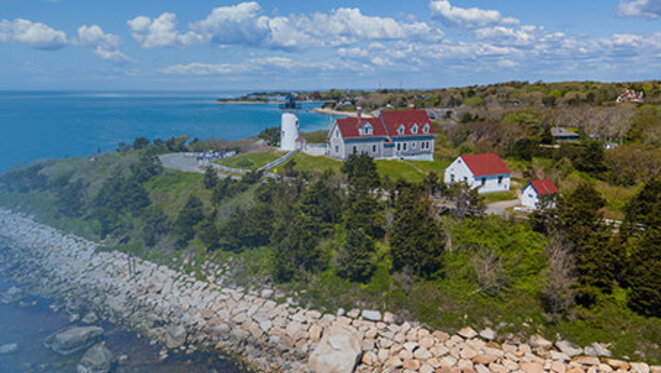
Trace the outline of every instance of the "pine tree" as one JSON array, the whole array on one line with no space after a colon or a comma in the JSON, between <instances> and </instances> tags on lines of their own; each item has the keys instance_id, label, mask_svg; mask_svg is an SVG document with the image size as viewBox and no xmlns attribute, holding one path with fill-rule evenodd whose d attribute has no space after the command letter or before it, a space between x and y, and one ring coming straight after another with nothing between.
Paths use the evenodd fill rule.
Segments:
<instances>
[{"instance_id":1,"label":"pine tree","mask_svg":"<svg viewBox=\"0 0 661 373\"><path fill-rule=\"evenodd\" d=\"M594 303L601 292L611 292L614 280L614 265L616 261L616 248L609 243L610 235L608 228L603 222L603 217L599 211L605 204L604 200L596 189L590 183L581 183L572 193L558 202L558 214L560 227L567 238L574 246L578 279L576 286L577 292L577 301L581 304L588 306Z\"/></svg>"},{"instance_id":2,"label":"pine tree","mask_svg":"<svg viewBox=\"0 0 661 373\"><path fill-rule=\"evenodd\" d=\"M646 184L627 206L625 220L622 226L622 233L625 249L625 270L623 276L623 283L631 289L629 303L631 308L643 314L652 316L661 317L661 265L661 177L657 177Z\"/></svg>"},{"instance_id":3,"label":"pine tree","mask_svg":"<svg viewBox=\"0 0 661 373\"><path fill-rule=\"evenodd\" d=\"M203 181L205 188L209 190L214 188L218 183L218 176L213 167L207 167L205 171L204 177Z\"/></svg>"},{"instance_id":4,"label":"pine tree","mask_svg":"<svg viewBox=\"0 0 661 373\"><path fill-rule=\"evenodd\" d=\"M444 231L440 223L434 220L434 212L430 201L424 196L424 190L420 187L415 185L401 191L395 205L394 219L390 233L390 243L393 262L393 269L398 270L409 268L413 273L424 276L431 276L442 268L442 255L445 241Z\"/></svg>"},{"instance_id":5,"label":"pine tree","mask_svg":"<svg viewBox=\"0 0 661 373\"><path fill-rule=\"evenodd\" d=\"M203 219L195 226L195 230L197 233L199 238L205 245L208 250L213 250L217 248L218 244L218 228L216 223L217 217L217 210L215 210Z\"/></svg>"},{"instance_id":6,"label":"pine tree","mask_svg":"<svg viewBox=\"0 0 661 373\"><path fill-rule=\"evenodd\" d=\"M185 247L188 243L188 242L194 238L195 234L194 226L204 219L203 206L201 201L194 195L190 195L185 205L181 210L176 218L174 227L176 232L179 236L177 243L179 247Z\"/></svg>"},{"instance_id":7,"label":"pine tree","mask_svg":"<svg viewBox=\"0 0 661 373\"><path fill-rule=\"evenodd\" d=\"M338 256L338 274L343 277L355 281L364 282L368 281L375 269L374 250L375 252L374 242L362 229L349 227L347 232L345 245L341 249Z\"/></svg>"}]
</instances>

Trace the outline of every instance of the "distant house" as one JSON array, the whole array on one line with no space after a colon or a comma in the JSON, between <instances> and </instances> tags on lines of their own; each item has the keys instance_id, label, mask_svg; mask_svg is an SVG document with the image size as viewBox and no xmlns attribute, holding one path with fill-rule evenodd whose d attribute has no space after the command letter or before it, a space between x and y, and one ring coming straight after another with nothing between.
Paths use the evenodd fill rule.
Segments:
<instances>
[{"instance_id":1,"label":"distant house","mask_svg":"<svg viewBox=\"0 0 661 373\"><path fill-rule=\"evenodd\" d=\"M527 184L522 190L521 204L526 207L532 209L536 209L538 205L540 195L557 194L559 191L555 184L549 179L545 179L543 180L534 180ZM553 203L551 207L554 207L555 203Z\"/></svg>"},{"instance_id":2,"label":"distant house","mask_svg":"<svg viewBox=\"0 0 661 373\"><path fill-rule=\"evenodd\" d=\"M605 142L604 144L604 148L608 150L613 149L619 146L619 144L615 142Z\"/></svg>"},{"instance_id":3,"label":"distant house","mask_svg":"<svg viewBox=\"0 0 661 373\"><path fill-rule=\"evenodd\" d=\"M497 154L493 153L478 154L461 155L446 168L444 176L444 180L446 184L461 182L467 183L472 188L478 188L480 194L485 193L505 191L509 191L511 171Z\"/></svg>"},{"instance_id":4,"label":"distant house","mask_svg":"<svg viewBox=\"0 0 661 373\"><path fill-rule=\"evenodd\" d=\"M638 103L643 102L644 95L643 91L636 92L635 90L626 90L626 91L622 93L617 97L616 101L617 103L630 102L634 102Z\"/></svg>"},{"instance_id":5,"label":"distant house","mask_svg":"<svg viewBox=\"0 0 661 373\"><path fill-rule=\"evenodd\" d=\"M555 127L551 128L551 133L555 140L556 141L560 142L565 141L574 141L578 139L579 138L579 134L569 130L567 128L561 127Z\"/></svg>"},{"instance_id":6,"label":"distant house","mask_svg":"<svg viewBox=\"0 0 661 373\"><path fill-rule=\"evenodd\" d=\"M388 110L382 111L378 117L372 118L366 118L362 116L362 112L358 109L357 116L336 119L329 133L329 154L332 158L344 160L353 153L366 153L374 158L389 159L408 159L433 161L434 143L436 132L425 110L416 110L394 111Z\"/></svg>"}]
</instances>

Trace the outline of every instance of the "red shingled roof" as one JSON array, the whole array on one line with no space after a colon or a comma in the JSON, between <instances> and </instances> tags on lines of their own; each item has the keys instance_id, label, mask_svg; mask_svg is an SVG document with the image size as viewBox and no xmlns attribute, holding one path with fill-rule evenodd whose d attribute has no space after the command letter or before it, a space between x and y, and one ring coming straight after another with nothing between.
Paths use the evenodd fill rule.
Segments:
<instances>
[{"instance_id":1,"label":"red shingled roof","mask_svg":"<svg viewBox=\"0 0 661 373\"><path fill-rule=\"evenodd\" d=\"M558 193L559 191L555 184L549 179L544 179L542 180L534 180L530 182L539 195L550 194Z\"/></svg>"},{"instance_id":2,"label":"red shingled roof","mask_svg":"<svg viewBox=\"0 0 661 373\"><path fill-rule=\"evenodd\" d=\"M364 137L383 137L387 136L386 130L379 118L361 118L360 123L356 117L347 117L343 118L340 118L336 121L343 138ZM373 135L361 135L358 130L366 123L370 123L373 128Z\"/></svg>"},{"instance_id":3,"label":"red shingled roof","mask_svg":"<svg viewBox=\"0 0 661 373\"><path fill-rule=\"evenodd\" d=\"M497 154L493 153L486 153L482 154L470 154L461 156L464 162L475 176L481 176L501 174L510 174L511 172L509 169Z\"/></svg>"},{"instance_id":4,"label":"red shingled roof","mask_svg":"<svg viewBox=\"0 0 661 373\"><path fill-rule=\"evenodd\" d=\"M432 124L425 110L409 110L397 111L387 110L380 113L391 137L404 136L432 135L436 134L435 128ZM397 131L400 125L404 125L405 130L403 135L399 135ZM416 133L410 132L414 124L418 124L418 132ZM423 132L423 127L427 124L430 126L428 134Z\"/></svg>"}]
</instances>

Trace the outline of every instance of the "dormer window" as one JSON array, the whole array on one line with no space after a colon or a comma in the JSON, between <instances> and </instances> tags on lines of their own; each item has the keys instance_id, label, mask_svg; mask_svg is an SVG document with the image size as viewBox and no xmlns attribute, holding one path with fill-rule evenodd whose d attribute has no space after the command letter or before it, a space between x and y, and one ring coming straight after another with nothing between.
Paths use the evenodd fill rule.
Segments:
<instances>
[{"instance_id":1,"label":"dormer window","mask_svg":"<svg viewBox=\"0 0 661 373\"><path fill-rule=\"evenodd\" d=\"M423 133L427 134L428 132L429 134L430 126L427 122L423 128Z\"/></svg>"},{"instance_id":2,"label":"dormer window","mask_svg":"<svg viewBox=\"0 0 661 373\"><path fill-rule=\"evenodd\" d=\"M400 125L397 130L397 133L400 135L404 135L405 130L404 125L400 124Z\"/></svg>"},{"instance_id":3,"label":"dormer window","mask_svg":"<svg viewBox=\"0 0 661 373\"><path fill-rule=\"evenodd\" d=\"M418 132L418 126L419 125L415 124L411 127L411 131L413 134L417 134Z\"/></svg>"},{"instance_id":4,"label":"dormer window","mask_svg":"<svg viewBox=\"0 0 661 373\"><path fill-rule=\"evenodd\" d=\"M373 133L373 127L370 125L372 124L366 123L362 128L362 134L365 135L372 135Z\"/></svg>"}]
</instances>

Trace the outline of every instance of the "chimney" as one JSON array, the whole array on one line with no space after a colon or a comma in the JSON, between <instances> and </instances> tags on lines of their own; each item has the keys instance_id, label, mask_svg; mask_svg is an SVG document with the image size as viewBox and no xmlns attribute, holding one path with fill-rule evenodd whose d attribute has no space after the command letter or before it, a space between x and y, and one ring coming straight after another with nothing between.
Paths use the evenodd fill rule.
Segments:
<instances>
[{"instance_id":1,"label":"chimney","mask_svg":"<svg viewBox=\"0 0 661 373\"><path fill-rule=\"evenodd\" d=\"M357 117L359 123L362 118L362 108L361 106L357 106L356 109Z\"/></svg>"},{"instance_id":2,"label":"chimney","mask_svg":"<svg viewBox=\"0 0 661 373\"><path fill-rule=\"evenodd\" d=\"M412 110L416 109L415 108L415 104L414 103L410 103L409 105L409 109Z\"/></svg>"},{"instance_id":3,"label":"chimney","mask_svg":"<svg viewBox=\"0 0 661 373\"><path fill-rule=\"evenodd\" d=\"M387 110L392 110L392 105L391 104L387 104L386 107Z\"/></svg>"}]
</instances>

